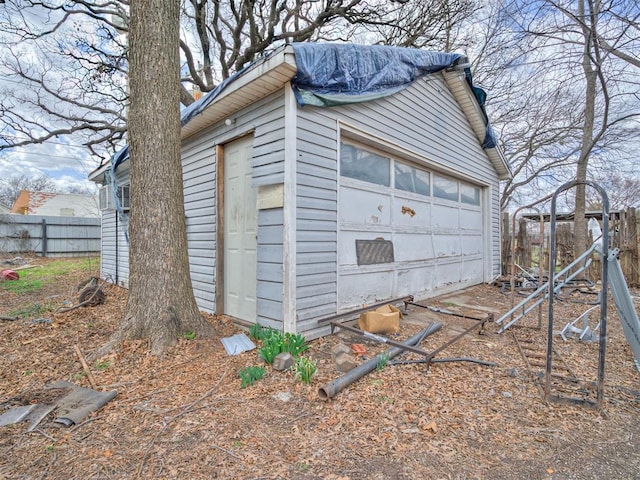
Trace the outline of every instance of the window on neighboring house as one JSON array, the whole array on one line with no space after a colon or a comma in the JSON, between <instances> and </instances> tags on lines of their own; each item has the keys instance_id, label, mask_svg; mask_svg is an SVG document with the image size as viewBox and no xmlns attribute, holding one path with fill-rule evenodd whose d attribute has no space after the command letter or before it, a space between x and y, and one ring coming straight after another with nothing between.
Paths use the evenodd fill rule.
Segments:
<instances>
[{"instance_id":1,"label":"window on neighboring house","mask_svg":"<svg viewBox=\"0 0 640 480\"><path fill-rule=\"evenodd\" d=\"M461 202L466 203L472 205L480 205L480 188L473 186L464 184L460 184L460 198Z\"/></svg>"},{"instance_id":2,"label":"window on neighboring house","mask_svg":"<svg viewBox=\"0 0 640 480\"><path fill-rule=\"evenodd\" d=\"M433 196L439 198L449 200L458 201L458 182L452 179L438 175L434 174L433 177Z\"/></svg>"},{"instance_id":3,"label":"window on neighboring house","mask_svg":"<svg viewBox=\"0 0 640 480\"><path fill-rule=\"evenodd\" d=\"M410 192L416 193L427 196L430 196L430 182L429 173L425 171L396 161L395 164L395 188Z\"/></svg>"},{"instance_id":4,"label":"window on neighboring house","mask_svg":"<svg viewBox=\"0 0 640 480\"><path fill-rule=\"evenodd\" d=\"M376 184L386 186L390 186L390 159L372 152L357 147L349 144L341 143L340 158L340 172L342 176Z\"/></svg>"}]
</instances>

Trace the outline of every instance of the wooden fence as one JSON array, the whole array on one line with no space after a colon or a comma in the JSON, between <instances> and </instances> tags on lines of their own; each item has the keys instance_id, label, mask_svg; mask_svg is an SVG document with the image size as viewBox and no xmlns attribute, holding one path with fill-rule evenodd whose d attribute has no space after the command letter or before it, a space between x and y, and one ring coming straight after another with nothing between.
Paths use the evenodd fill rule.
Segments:
<instances>
[{"instance_id":1,"label":"wooden fence","mask_svg":"<svg viewBox=\"0 0 640 480\"><path fill-rule=\"evenodd\" d=\"M95 255L100 253L101 222L99 217L90 217L44 216L32 215L0 214L0 255L28 253L39 255L45 257L57 257Z\"/></svg>"},{"instance_id":2,"label":"wooden fence","mask_svg":"<svg viewBox=\"0 0 640 480\"><path fill-rule=\"evenodd\" d=\"M541 267L544 272L549 268L549 214L526 214L517 219L516 231L512 233L512 223L508 213L503 213L502 226L503 235L502 248L502 270L504 275L511 275L511 259L514 254L517 271L521 268L538 272ZM628 286L640 287L640 250L638 229L640 225L638 219L639 213L633 207L628 210L610 213L610 248L619 249L618 258ZM573 215L558 216L556 227L556 247L557 255L556 262L559 267L567 266L573 259ZM599 280L600 264L599 259L595 258L588 274L591 280ZM598 219L598 214L594 212L593 217Z\"/></svg>"}]
</instances>

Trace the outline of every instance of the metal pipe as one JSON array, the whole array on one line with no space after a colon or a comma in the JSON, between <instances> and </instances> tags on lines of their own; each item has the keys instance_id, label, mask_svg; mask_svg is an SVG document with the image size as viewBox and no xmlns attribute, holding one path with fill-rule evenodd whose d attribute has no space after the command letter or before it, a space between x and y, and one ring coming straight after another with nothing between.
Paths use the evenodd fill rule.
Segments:
<instances>
[{"instance_id":1,"label":"metal pipe","mask_svg":"<svg viewBox=\"0 0 640 480\"><path fill-rule=\"evenodd\" d=\"M336 327L361 335L376 342L393 346L428 357L430 353L416 347L391 340L381 336L373 334L373 333L355 328L347 325L331 322L332 329ZM417 340L415 344L419 343Z\"/></svg>"},{"instance_id":2,"label":"metal pipe","mask_svg":"<svg viewBox=\"0 0 640 480\"><path fill-rule=\"evenodd\" d=\"M460 362L469 362L478 364L486 366L496 366L496 363L468 357L454 357L452 358L447 358L431 359L430 361L426 359L408 360L400 360L389 362L389 365L417 364L428 363L437 363Z\"/></svg>"},{"instance_id":3,"label":"metal pipe","mask_svg":"<svg viewBox=\"0 0 640 480\"><path fill-rule=\"evenodd\" d=\"M381 302L340 314L335 315L318 320L317 323L319 324L331 322L367 311L378 307L395 303L404 302L406 306L406 304L413 301L414 297L410 295L408 296L402 297Z\"/></svg>"},{"instance_id":4,"label":"metal pipe","mask_svg":"<svg viewBox=\"0 0 640 480\"><path fill-rule=\"evenodd\" d=\"M403 352L404 350L400 348L394 347L381 354L374 357L357 367L351 370L344 375L325 385L318 390L319 397L324 400L331 398L348 386L366 375L377 368L379 362L382 358L391 359ZM432 322L426 329L407 339L404 343L405 347L415 345L420 338L426 335L430 335L436 332L442 328L442 323L438 322Z\"/></svg>"}]
</instances>

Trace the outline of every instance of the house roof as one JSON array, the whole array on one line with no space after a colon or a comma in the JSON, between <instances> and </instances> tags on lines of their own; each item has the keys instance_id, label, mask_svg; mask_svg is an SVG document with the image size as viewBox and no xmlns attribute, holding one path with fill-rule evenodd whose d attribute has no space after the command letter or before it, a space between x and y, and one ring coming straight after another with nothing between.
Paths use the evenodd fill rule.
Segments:
<instances>
[{"instance_id":1,"label":"house roof","mask_svg":"<svg viewBox=\"0 0 640 480\"><path fill-rule=\"evenodd\" d=\"M449 88L460 106L501 179L510 177L511 173L505 158L497 145L484 108L484 92L473 85L466 58L458 54L435 52L397 47L336 44L305 43L284 46L249 65L222 83L217 88L182 111L182 123L181 138L185 139L220 121L230 117L236 112L281 89L287 82L291 82L299 104L308 104L328 106L339 104L367 101L394 93L427 74L442 72ZM129 158L126 146L112 158L113 169ZM97 179L109 167L101 167L90 174L91 179Z\"/></svg>"},{"instance_id":2,"label":"house roof","mask_svg":"<svg viewBox=\"0 0 640 480\"><path fill-rule=\"evenodd\" d=\"M68 194L48 192L35 192L22 190L11 209L11 213L26 215L37 214L41 215L64 216L92 217L99 216L99 211L95 195L75 194Z\"/></svg>"}]
</instances>

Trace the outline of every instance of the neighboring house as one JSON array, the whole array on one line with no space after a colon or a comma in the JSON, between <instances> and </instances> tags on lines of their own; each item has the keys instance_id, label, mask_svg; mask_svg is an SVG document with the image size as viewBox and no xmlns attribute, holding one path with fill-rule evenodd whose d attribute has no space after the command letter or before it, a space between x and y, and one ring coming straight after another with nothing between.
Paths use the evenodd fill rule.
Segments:
<instances>
[{"instance_id":1,"label":"neighboring house","mask_svg":"<svg viewBox=\"0 0 640 480\"><path fill-rule=\"evenodd\" d=\"M98 206L98 199L96 195L74 194L68 194L44 192L34 192L22 190L11 209L11 213L26 215L92 217L99 217L100 213Z\"/></svg>"},{"instance_id":2,"label":"neighboring house","mask_svg":"<svg viewBox=\"0 0 640 480\"><path fill-rule=\"evenodd\" d=\"M478 99L485 93L472 87L464 56L400 48L323 44L296 44L281 49L246 68L182 112L182 151L184 193L191 276L196 300L202 311L222 313L249 324L255 322L289 332L300 332L311 338L328 333L328 328L317 320L377 302L412 295L419 299L489 281L500 273L499 180L510 175ZM102 185L102 275L126 286L128 281L128 247L126 235L129 171L126 148L89 177Z\"/></svg>"}]
</instances>

